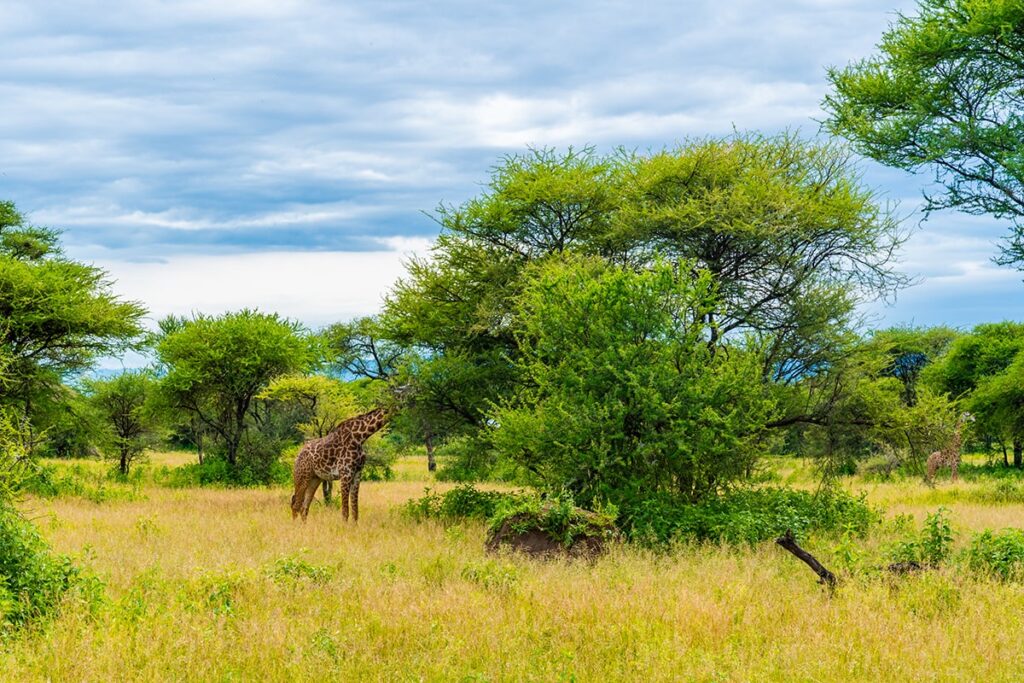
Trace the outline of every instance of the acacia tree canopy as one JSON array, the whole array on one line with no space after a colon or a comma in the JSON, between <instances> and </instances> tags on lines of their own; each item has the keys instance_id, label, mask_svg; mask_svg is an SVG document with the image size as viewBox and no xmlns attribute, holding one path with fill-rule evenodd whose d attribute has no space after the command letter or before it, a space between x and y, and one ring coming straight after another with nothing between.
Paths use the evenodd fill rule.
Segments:
<instances>
[{"instance_id":1,"label":"acacia tree canopy","mask_svg":"<svg viewBox=\"0 0 1024 683\"><path fill-rule=\"evenodd\" d=\"M928 211L951 208L974 214L986 214L1011 220L1011 234L999 261L1024 269L1024 93L1020 86L1024 65L1024 4L1010 0L920 0L916 16L901 15L883 35L877 54L842 68L830 68L828 76L833 88L824 103L829 131L849 139L858 151L886 165L911 171L932 170L942 191L926 196Z\"/></svg>"},{"instance_id":2,"label":"acacia tree canopy","mask_svg":"<svg viewBox=\"0 0 1024 683\"><path fill-rule=\"evenodd\" d=\"M175 407L197 417L209 429L230 465L236 465L243 437L256 418L254 399L277 376L306 371L315 361L313 345L298 324L273 314L264 314L249 309L216 317L199 316L187 321L176 320L162 327L167 331L156 341L156 354L165 374L161 385L167 397Z\"/></svg>"},{"instance_id":3,"label":"acacia tree canopy","mask_svg":"<svg viewBox=\"0 0 1024 683\"><path fill-rule=\"evenodd\" d=\"M858 173L843 150L825 143L803 141L793 136L736 135L725 139L696 140L659 153L598 155L594 150L533 150L501 160L483 194L460 206L442 206L437 215L443 229L429 258L415 259L387 301L380 325L390 339L419 353L416 378L431 378L416 395L419 406L430 406L448 433L482 432L490 405L515 392L524 379L515 361L521 353L514 335L525 269L533 263L584 254L642 271L661 258L711 275L721 303L704 322L710 349L752 334L763 349L762 380L792 382L821 367L843 351L858 301L892 293L907 283L893 268L893 255L905 237L896 220L859 181Z\"/></svg>"},{"instance_id":4,"label":"acacia tree canopy","mask_svg":"<svg viewBox=\"0 0 1024 683\"><path fill-rule=\"evenodd\" d=\"M8 358L5 383L0 389L0 406L16 406L22 420L37 430L45 425L36 424L42 419L41 404L52 403L61 390L60 381L70 375L87 369L101 356L117 354L134 345L142 334L141 319L146 312L138 303L122 300L113 293L105 273L100 269L67 259L61 252L56 231L30 226L11 202L0 202L0 352ZM30 445L38 440L30 437Z\"/></svg>"}]
</instances>

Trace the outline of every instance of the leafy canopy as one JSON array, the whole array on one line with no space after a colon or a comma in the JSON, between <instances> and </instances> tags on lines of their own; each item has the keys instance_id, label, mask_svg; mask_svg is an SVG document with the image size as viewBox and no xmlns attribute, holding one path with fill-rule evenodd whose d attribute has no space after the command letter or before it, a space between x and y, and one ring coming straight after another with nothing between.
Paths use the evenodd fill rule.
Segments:
<instances>
[{"instance_id":1,"label":"leafy canopy","mask_svg":"<svg viewBox=\"0 0 1024 683\"><path fill-rule=\"evenodd\" d=\"M916 16L900 15L883 36L876 55L847 66L828 70L833 90L825 99L829 130L850 140L858 151L882 163L911 171L931 169L942 191L926 197L928 210L954 208L973 214L987 214L1010 220L1013 228L1000 262L1024 268L1024 92L1019 85L1024 67L1024 6L1016 0L920 0Z\"/></svg>"},{"instance_id":2,"label":"leafy canopy","mask_svg":"<svg viewBox=\"0 0 1024 683\"><path fill-rule=\"evenodd\" d=\"M519 303L515 334L520 354L517 364L525 386L491 413L494 447L532 473L538 483L554 489L569 489L585 507L601 501L628 505L665 491L694 501L743 477L753 466L773 404L760 380L761 354L738 345L716 348L709 345L708 315L716 306L713 280L706 271L691 279L688 269L660 263L639 272L593 259L552 260L530 269Z\"/></svg>"},{"instance_id":3,"label":"leafy canopy","mask_svg":"<svg viewBox=\"0 0 1024 683\"><path fill-rule=\"evenodd\" d=\"M485 435L490 405L515 395L523 381L517 330L522 293L531 264L568 255L585 255L641 270L661 261L682 263L694 273L708 272L720 304L704 313L709 345L715 348L752 334L762 349L762 380L793 382L820 368L843 352L857 301L892 293L907 281L892 269L892 256L904 236L894 218L859 181L857 171L841 148L788 136L736 135L728 138L690 141L673 149L647 155L620 153L602 156L591 150L534 150L502 159L481 195L460 206L440 206L437 217L443 229L429 258L415 259L388 299L379 327L387 338L418 353L411 370L418 385L416 408L423 420L439 425L436 435Z\"/></svg>"},{"instance_id":4,"label":"leafy canopy","mask_svg":"<svg viewBox=\"0 0 1024 683\"><path fill-rule=\"evenodd\" d=\"M149 447L153 446L159 437L160 417L154 400L157 389L157 382L151 373L145 370L123 371L112 378L86 380L83 384L84 393L102 428L100 435L101 444L113 456L117 458L120 474L128 474L131 464Z\"/></svg>"},{"instance_id":5,"label":"leafy canopy","mask_svg":"<svg viewBox=\"0 0 1024 683\"><path fill-rule=\"evenodd\" d=\"M164 331L155 344L159 362L166 373L161 384L165 394L174 407L198 418L210 431L230 465L235 466L246 432L259 417L254 410L254 399L276 377L308 370L317 359L314 346L299 324L280 317L251 310L244 310L219 316L198 316L192 319L167 321L162 327Z\"/></svg>"}]
</instances>

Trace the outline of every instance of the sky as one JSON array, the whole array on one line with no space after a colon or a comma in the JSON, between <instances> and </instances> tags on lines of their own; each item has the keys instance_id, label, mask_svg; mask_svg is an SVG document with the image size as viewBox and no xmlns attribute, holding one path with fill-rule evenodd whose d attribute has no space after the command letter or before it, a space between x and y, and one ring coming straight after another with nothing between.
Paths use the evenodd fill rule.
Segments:
<instances>
[{"instance_id":1,"label":"sky","mask_svg":"<svg viewBox=\"0 0 1024 683\"><path fill-rule=\"evenodd\" d=\"M375 312L409 256L426 253L439 228L428 214L441 202L459 203L477 194L497 159L532 146L660 149L688 138L750 130L818 133L826 68L869 55L896 11L912 12L915 2L902 0L710 0L655 2L348 2L308 0L5 0L0 5L0 198L13 200L33 223L63 229L67 254L106 269L118 293L148 306L151 322L171 313L219 312L247 307L279 312L313 327ZM982 321L1024 318L1022 274L990 263L1006 227L993 220L943 213L922 224L917 208L928 179L864 163L864 177L916 230L903 251L901 268L919 282L892 302L873 302L864 308L876 324L946 324L964 328Z\"/></svg>"}]
</instances>

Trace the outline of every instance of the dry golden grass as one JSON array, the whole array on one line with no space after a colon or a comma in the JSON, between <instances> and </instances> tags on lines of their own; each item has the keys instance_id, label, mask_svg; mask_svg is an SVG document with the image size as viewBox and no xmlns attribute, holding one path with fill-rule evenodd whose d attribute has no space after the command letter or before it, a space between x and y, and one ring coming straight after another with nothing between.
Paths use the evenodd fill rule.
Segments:
<instances>
[{"instance_id":1,"label":"dry golden grass","mask_svg":"<svg viewBox=\"0 0 1024 683\"><path fill-rule=\"evenodd\" d=\"M852 579L830 598L801 564L770 544L752 549L686 548L666 557L623 547L594 563L544 562L485 554L482 528L416 524L392 512L395 505L422 492L424 480L363 484L359 526L343 524L339 510L315 506L306 525L291 521L287 490L173 490L147 487L145 500L96 503L81 499L27 500L25 506L57 550L75 555L107 582L108 603L93 610L71 602L51 624L8 645L0 655L0 678L13 681L228 680L505 680L892 681L897 680L1018 681L1024 671L1024 652L1016 642L1024 619L1024 588L941 571L907 579ZM933 492L914 482L864 485L871 499L920 517L937 507L929 498L954 488L947 484ZM954 522L965 528L1010 525L1024 518L1024 505L982 506L950 500ZM828 543L821 540L811 550L828 555Z\"/></svg>"}]
</instances>

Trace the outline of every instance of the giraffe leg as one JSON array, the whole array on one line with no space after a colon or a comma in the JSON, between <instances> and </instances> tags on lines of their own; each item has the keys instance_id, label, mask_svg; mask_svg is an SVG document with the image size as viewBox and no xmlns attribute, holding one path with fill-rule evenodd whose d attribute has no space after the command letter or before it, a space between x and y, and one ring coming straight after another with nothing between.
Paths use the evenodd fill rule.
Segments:
<instances>
[{"instance_id":1,"label":"giraffe leg","mask_svg":"<svg viewBox=\"0 0 1024 683\"><path fill-rule=\"evenodd\" d=\"M940 452L933 452L927 460L926 481L929 485L933 485L935 474L939 464Z\"/></svg>"},{"instance_id":2,"label":"giraffe leg","mask_svg":"<svg viewBox=\"0 0 1024 683\"><path fill-rule=\"evenodd\" d=\"M309 507L320 485L320 481L314 477L307 483L304 495L301 513L303 522L305 522L308 514Z\"/></svg>"},{"instance_id":3,"label":"giraffe leg","mask_svg":"<svg viewBox=\"0 0 1024 683\"><path fill-rule=\"evenodd\" d=\"M951 463L951 481L955 483L958 479L959 458L954 458Z\"/></svg>"},{"instance_id":4,"label":"giraffe leg","mask_svg":"<svg viewBox=\"0 0 1024 683\"><path fill-rule=\"evenodd\" d=\"M340 493L343 519L347 522L349 518L350 485L349 481L343 479L340 482Z\"/></svg>"},{"instance_id":5,"label":"giraffe leg","mask_svg":"<svg viewBox=\"0 0 1024 683\"><path fill-rule=\"evenodd\" d=\"M294 519L301 513L306 487L306 480L300 477L296 477L294 483L294 492L291 501L292 518Z\"/></svg>"},{"instance_id":6,"label":"giraffe leg","mask_svg":"<svg viewBox=\"0 0 1024 683\"><path fill-rule=\"evenodd\" d=\"M325 506L329 506L331 501L332 487L333 482L330 480L324 480L322 486Z\"/></svg>"},{"instance_id":7,"label":"giraffe leg","mask_svg":"<svg viewBox=\"0 0 1024 683\"><path fill-rule=\"evenodd\" d=\"M351 488L351 503L353 522L358 522L359 515L358 502L360 479L358 473L353 480Z\"/></svg>"}]
</instances>

